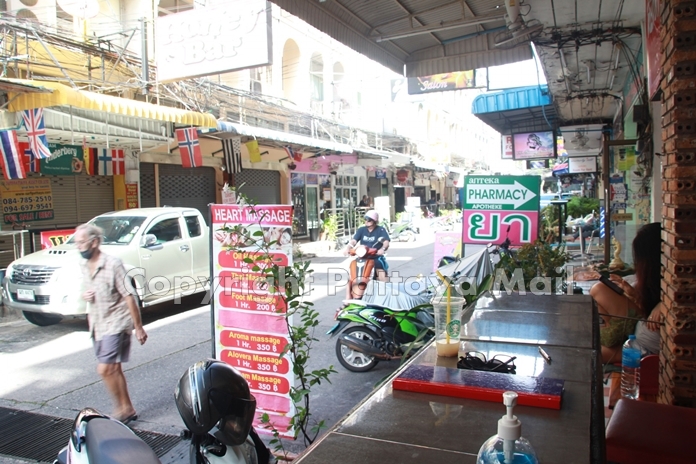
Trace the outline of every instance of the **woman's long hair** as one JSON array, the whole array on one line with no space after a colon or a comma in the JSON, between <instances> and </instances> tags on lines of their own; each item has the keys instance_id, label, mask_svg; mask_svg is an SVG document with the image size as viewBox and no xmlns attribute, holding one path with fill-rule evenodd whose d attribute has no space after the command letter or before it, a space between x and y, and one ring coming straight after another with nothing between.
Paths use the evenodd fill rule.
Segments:
<instances>
[{"instance_id":1,"label":"woman's long hair","mask_svg":"<svg viewBox=\"0 0 696 464\"><path fill-rule=\"evenodd\" d=\"M661 223L655 222L646 225L639 229L632 243L636 280L636 287L641 311L646 318L652 310L661 300Z\"/></svg>"}]
</instances>

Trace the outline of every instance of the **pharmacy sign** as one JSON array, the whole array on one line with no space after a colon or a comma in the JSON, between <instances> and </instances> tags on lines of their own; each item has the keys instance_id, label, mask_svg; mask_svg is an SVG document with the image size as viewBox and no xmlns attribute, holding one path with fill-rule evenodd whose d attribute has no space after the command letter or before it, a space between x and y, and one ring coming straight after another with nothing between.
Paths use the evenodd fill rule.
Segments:
<instances>
[{"instance_id":1,"label":"pharmacy sign","mask_svg":"<svg viewBox=\"0 0 696 464\"><path fill-rule=\"evenodd\" d=\"M475 244L502 243L507 236L515 246L535 241L538 235L540 176L467 176L464 181L463 243Z\"/></svg>"}]
</instances>

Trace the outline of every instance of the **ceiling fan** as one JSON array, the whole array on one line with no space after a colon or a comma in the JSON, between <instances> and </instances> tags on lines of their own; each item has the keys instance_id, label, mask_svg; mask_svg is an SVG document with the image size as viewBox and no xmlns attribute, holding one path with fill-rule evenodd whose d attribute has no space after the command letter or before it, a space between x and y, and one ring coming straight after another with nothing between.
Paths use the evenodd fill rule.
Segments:
<instances>
[{"instance_id":1,"label":"ceiling fan","mask_svg":"<svg viewBox=\"0 0 696 464\"><path fill-rule=\"evenodd\" d=\"M574 136L571 140L571 144L575 150L589 150L590 148L588 144L590 140L583 129L576 131Z\"/></svg>"},{"instance_id":2,"label":"ceiling fan","mask_svg":"<svg viewBox=\"0 0 696 464\"><path fill-rule=\"evenodd\" d=\"M520 14L520 0L505 0L505 5L507 13L505 17L508 29L494 36L494 43L496 48L505 49L509 49L525 43L529 42L540 34L544 27L537 19L531 19L525 22Z\"/></svg>"}]
</instances>

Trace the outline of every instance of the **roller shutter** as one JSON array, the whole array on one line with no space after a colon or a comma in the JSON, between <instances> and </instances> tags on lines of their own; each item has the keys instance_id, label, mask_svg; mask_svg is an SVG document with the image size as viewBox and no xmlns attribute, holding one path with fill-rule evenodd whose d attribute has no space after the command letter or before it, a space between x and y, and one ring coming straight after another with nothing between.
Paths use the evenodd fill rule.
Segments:
<instances>
[{"instance_id":1,"label":"roller shutter","mask_svg":"<svg viewBox=\"0 0 696 464\"><path fill-rule=\"evenodd\" d=\"M114 210L113 176L96 176L78 175L76 176L49 176L51 184L54 212L54 219L46 221L38 221L30 223L30 231L37 231L54 228L73 228L80 224L88 221L97 215ZM1 237L0 242L0 267L5 267L12 261L14 254L9 252L12 248L12 237ZM27 234L25 242L25 253L31 253L31 238ZM33 237L36 250L40 249L40 238L38 233ZM11 230L11 226L3 224L3 230ZM38 177L38 174L31 173L28 177Z\"/></svg>"},{"instance_id":2,"label":"roller shutter","mask_svg":"<svg viewBox=\"0 0 696 464\"><path fill-rule=\"evenodd\" d=\"M189 168L184 168L179 165L159 164L159 184L160 206L192 207L198 209L207 220L208 216L208 204L214 203L216 199L215 180L215 170L209 167ZM143 207L156 207L155 194L154 163L141 163L140 168L141 190L141 203Z\"/></svg>"},{"instance_id":3,"label":"roller shutter","mask_svg":"<svg viewBox=\"0 0 696 464\"><path fill-rule=\"evenodd\" d=\"M246 169L238 173L234 174L235 186L240 192L244 194L257 204L280 204L280 175L279 171Z\"/></svg>"}]
</instances>

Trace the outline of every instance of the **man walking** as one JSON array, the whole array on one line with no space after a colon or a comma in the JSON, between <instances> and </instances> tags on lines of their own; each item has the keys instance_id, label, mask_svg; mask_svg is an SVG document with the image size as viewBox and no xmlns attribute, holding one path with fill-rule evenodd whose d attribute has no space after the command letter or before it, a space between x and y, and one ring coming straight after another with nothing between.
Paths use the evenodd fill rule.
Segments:
<instances>
[{"instance_id":1,"label":"man walking","mask_svg":"<svg viewBox=\"0 0 696 464\"><path fill-rule=\"evenodd\" d=\"M83 299L88 302L88 316L90 331L98 363L98 371L115 403L114 418L126 423L137 419L137 414L129 396L126 380L120 364L129 360L131 335L134 328L137 339L141 345L147 341L147 335L142 325L139 308L133 295L127 291L125 282L126 276L124 265L120 259L101 252L100 248L103 232L100 228L90 224L83 224L76 229L74 240L81 255L86 260L81 264L85 288Z\"/></svg>"}]
</instances>

